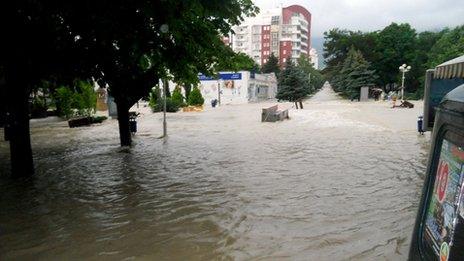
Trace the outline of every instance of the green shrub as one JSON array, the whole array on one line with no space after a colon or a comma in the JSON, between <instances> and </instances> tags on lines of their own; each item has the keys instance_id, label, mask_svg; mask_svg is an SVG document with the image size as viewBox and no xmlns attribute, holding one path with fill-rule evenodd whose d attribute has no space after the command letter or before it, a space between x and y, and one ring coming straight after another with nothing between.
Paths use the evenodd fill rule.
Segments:
<instances>
[{"instance_id":1,"label":"green shrub","mask_svg":"<svg viewBox=\"0 0 464 261\"><path fill-rule=\"evenodd\" d=\"M176 87L172 94L171 99L171 101L177 105L179 107L184 107L185 105L184 101L184 97L182 95L181 91L179 87Z\"/></svg>"},{"instance_id":2,"label":"green shrub","mask_svg":"<svg viewBox=\"0 0 464 261\"><path fill-rule=\"evenodd\" d=\"M188 105L195 106L199 106L204 104L204 98L203 98L201 93L197 86L190 92L190 94L188 98Z\"/></svg>"},{"instance_id":3,"label":"green shrub","mask_svg":"<svg viewBox=\"0 0 464 261\"><path fill-rule=\"evenodd\" d=\"M157 105L161 98L161 91L159 86L155 86L155 88L153 88L149 94L149 107L153 110L151 111L156 112Z\"/></svg>"},{"instance_id":4,"label":"green shrub","mask_svg":"<svg viewBox=\"0 0 464 261\"><path fill-rule=\"evenodd\" d=\"M92 119L91 122L94 123L101 123L108 118L105 116L94 116L90 119Z\"/></svg>"},{"instance_id":5,"label":"green shrub","mask_svg":"<svg viewBox=\"0 0 464 261\"><path fill-rule=\"evenodd\" d=\"M57 110L58 115L61 117L69 118L73 116L73 91L71 91L68 87L62 86L56 90L56 91L53 97Z\"/></svg>"},{"instance_id":6,"label":"green shrub","mask_svg":"<svg viewBox=\"0 0 464 261\"><path fill-rule=\"evenodd\" d=\"M75 100L76 104L75 109L77 109L77 114L80 116L90 116L94 114L96 108L97 94L95 93L93 85L91 83L83 81L77 81L77 93L73 94L75 95Z\"/></svg>"},{"instance_id":7,"label":"green shrub","mask_svg":"<svg viewBox=\"0 0 464 261\"><path fill-rule=\"evenodd\" d=\"M172 98L167 98L166 101L166 111L169 112L177 112L180 108L179 104L173 101L172 102ZM163 111L164 101L163 97L159 100L159 104L158 102L155 107L152 107L152 111L155 112L159 112Z\"/></svg>"},{"instance_id":8,"label":"green shrub","mask_svg":"<svg viewBox=\"0 0 464 261\"><path fill-rule=\"evenodd\" d=\"M53 99L58 111L58 115L69 119L74 116L84 116L89 117L95 112L97 96L95 92L91 83L83 81L76 81L74 90L66 86L62 86L58 88L53 96Z\"/></svg>"},{"instance_id":9,"label":"green shrub","mask_svg":"<svg viewBox=\"0 0 464 261\"><path fill-rule=\"evenodd\" d=\"M31 108L31 114L32 118L36 118L45 117L47 116L47 111L48 107L47 105L46 98L44 97L39 96L35 96L32 101Z\"/></svg>"}]
</instances>

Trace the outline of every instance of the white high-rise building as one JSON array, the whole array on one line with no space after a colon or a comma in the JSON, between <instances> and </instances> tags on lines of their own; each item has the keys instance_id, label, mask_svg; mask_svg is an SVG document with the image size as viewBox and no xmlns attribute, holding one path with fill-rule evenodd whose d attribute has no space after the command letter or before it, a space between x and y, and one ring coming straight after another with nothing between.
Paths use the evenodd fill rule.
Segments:
<instances>
[{"instance_id":1,"label":"white high-rise building","mask_svg":"<svg viewBox=\"0 0 464 261\"><path fill-rule=\"evenodd\" d=\"M319 59L317 51L315 48L311 48L310 51L309 55L310 57L311 62L312 62L315 69L319 69Z\"/></svg>"},{"instance_id":2,"label":"white high-rise building","mask_svg":"<svg viewBox=\"0 0 464 261\"><path fill-rule=\"evenodd\" d=\"M298 5L294 5L286 7L272 9L262 12L255 17L247 18L241 25L233 27L234 32L229 38L225 38L224 42L230 45L235 52L242 52L250 56L260 65L265 64L272 52L279 59L279 63L282 67L288 59L296 60L301 55L306 55L310 58L311 44L310 40L311 32L311 15L309 11L303 7Z\"/></svg>"}]
</instances>

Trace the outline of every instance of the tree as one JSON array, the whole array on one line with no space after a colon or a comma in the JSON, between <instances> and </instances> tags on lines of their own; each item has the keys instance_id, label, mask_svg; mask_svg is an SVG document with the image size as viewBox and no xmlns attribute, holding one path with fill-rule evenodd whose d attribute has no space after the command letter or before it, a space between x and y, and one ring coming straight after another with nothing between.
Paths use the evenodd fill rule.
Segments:
<instances>
[{"instance_id":1,"label":"tree","mask_svg":"<svg viewBox=\"0 0 464 261\"><path fill-rule=\"evenodd\" d=\"M373 66L379 73L378 84L382 86L399 82L399 72L398 67L403 63L412 64L415 56L416 40L416 31L408 24L399 24L393 23L378 33L378 42L376 48L376 50L382 58L371 61Z\"/></svg>"},{"instance_id":2,"label":"tree","mask_svg":"<svg viewBox=\"0 0 464 261\"><path fill-rule=\"evenodd\" d=\"M5 103L8 116L6 130L9 134L10 148L11 170L14 176L30 175L34 172L32 152L30 139L28 98L32 90L44 80L54 81L55 85L59 83L69 84L77 77L88 80L89 72L94 67L82 63L80 50L74 50L75 42L75 36L62 20L63 16L68 10L56 8L63 3L58 2L28 1L16 1L14 2L0 4L0 15L4 20L0 23L1 31L9 38L0 49L0 59L1 77L5 80L2 86L4 96L0 102Z\"/></svg>"},{"instance_id":3,"label":"tree","mask_svg":"<svg viewBox=\"0 0 464 261\"><path fill-rule=\"evenodd\" d=\"M446 29L441 33L441 37L437 40L433 46L430 51L429 58L427 65L429 68L433 68L442 63L459 56L464 55L464 25L455 28L451 30L450 29Z\"/></svg>"},{"instance_id":4,"label":"tree","mask_svg":"<svg viewBox=\"0 0 464 261\"><path fill-rule=\"evenodd\" d=\"M279 77L280 71L279 63L278 58L273 54L275 53L271 53L267 62L262 66L261 71L263 73L275 73L276 77Z\"/></svg>"},{"instance_id":5,"label":"tree","mask_svg":"<svg viewBox=\"0 0 464 261\"><path fill-rule=\"evenodd\" d=\"M182 95L181 91L180 86L176 86L176 87L173 92L171 98L172 102L176 104L179 107L183 107L185 105L184 101L184 97Z\"/></svg>"},{"instance_id":6,"label":"tree","mask_svg":"<svg viewBox=\"0 0 464 261\"><path fill-rule=\"evenodd\" d=\"M308 75L311 93L322 88L322 87L324 83L324 79L322 75L319 71L314 68L313 64L310 59L306 56L302 55L298 58L297 63L297 67L301 69L306 75Z\"/></svg>"},{"instance_id":7,"label":"tree","mask_svg":"<svg viewBox=\"0 0 464 261\"><path fill-rule=\"evenodd\" d=\"M242 70L251 71L259 71L259 66L252 58L247 55L243 53L240 53L234 54L232 52L229 59L222 59L218 64L215 69L218 71L238 71ZM232 51L230 48L225 49L229 52Z\"/></svg>"},{"instance_id":8,"label":"tree","mask_svg":"<svg viewBox=\"0 0 464 261\"><path fill-rule=\"evenodd\" d=\"M193 106L200 106L204 104L204 99L198 87L194 87L189 96L187 101L188 105Z\"/></svg>"},{"instance_id":9,"label":"tree","mask_svg":"<svg viewBox=\"0 0 464 261\"><path fill-rule=\"evenodd\" d=\"M325 59L326 64L325 73L326 77L330 79L337 76L338 70L337 70L346 58L351 47L361 51L361 52L367 60L371 61L377 59L378 55L376 51L378 32L374 32L364 33L360 31L351 31L336 28L324 33L325 41L323 47L323 56Z\"/></svg>"},{"instance_id":10,"label":"tree","mask_svg":"<svg viewBox=\"0 0 464 261\"><path fill-rule=\"evenodd\" d=\"M362 87L369 87L374 85L377 78L375 74L374 75L374 70L370 69L370 64L364 58L361 52L352 47L348 53L347 58L343 61L343 65L340 74L340 78L338 82L336 82L337 87L336 89L343 94L352 98L359 97L360 89Z\"/></svg>"},{"instance_id":11,"label":"tree","mask_svg":"<svg viewBox=\"0 0 464 261\"><path fill-rule=\"evenodd\" d=\"M2 4L0 17L9 19L0 24L9 38L0 56L0 66L5 77L6 94L9 98L7 108L12 136L10 140L12 171L15 175L33 173L32 151L30 144L28 109L27 103L31 89L42 80L52 80L57 87L61 83L70 83L76 78L97 80L101 86L109 85L110 94L114 96L118 109L118 117L121 145L131 145L128 110L137 101L148 94L151 88L162 78L170 76L176 81L196 82L198 73L214 74L214 65L223 59L226 48L221 40L221 36L226 34L246 16L254 15L258 10L250 0L203 1L199 0L177 1L158 1L130 2L119 0L110 2L104 1L58 1L46 2L33 0Z\"/></svg>"},{"instance_id":12,"label":"tree","mask_svg":"<svg viewBox=\"0 0 464 261\"><path fill-rule=\"evenodd\" d=\"M288 59L285 65L285 69L281 73L278 82L278 91L276 97L279 100L286 100L295 103L295 106L298 110L298 101L300 104L300 108L303 109L302 103L302 99L306 97L310 92L310 88L307 75L304 72L304 71L294 65L290 58Z\"/></svg>"}]
</instances>

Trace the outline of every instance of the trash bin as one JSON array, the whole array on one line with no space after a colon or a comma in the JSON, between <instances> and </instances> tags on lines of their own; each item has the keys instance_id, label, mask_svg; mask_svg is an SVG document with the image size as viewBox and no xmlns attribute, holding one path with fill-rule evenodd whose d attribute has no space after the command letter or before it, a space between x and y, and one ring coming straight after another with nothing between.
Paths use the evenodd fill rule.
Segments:
<instances>
[{"instance_id":1,"label":"trash bin","mask_svg":"<svg viewBox=\"0 0 464 261\"><path fill-rule=\"evenodd\" d=\"M423 125L423 116L419 116L418 118L417 125L417 129L419 133L423 135L424 134Z\"/></svg>"},{"instance_id":2,"label":"trash bin","mask_svg":"<svg viewBox=\"0 0 464 261\"><path fill-rule=\"evenodd\" d=\"M130 130L131 133L136 133L137 131L137 122L135 118L130 118L129 122Z\"/></svg>"},{"instance_id":3,"label":"trash bin","mask_svg":"<svg viewBox=\"0 0 464 261\"><path fill-rule=\"evenodd\" d=\"M215 108L217 104L217 99L213 99L211 102L212 107Z\"/></svg>"},{"instance_id":4,"label":"trash bin","mask_svg":"<svg viewBox=\"0 0 464 261\"><path fill-rule=\"evenodd\" d=\"M139 114L136 112L129 112L129 124L130 132L133 134L137 132L137 123L136 119Z\"/></svg>"}]
</instances>

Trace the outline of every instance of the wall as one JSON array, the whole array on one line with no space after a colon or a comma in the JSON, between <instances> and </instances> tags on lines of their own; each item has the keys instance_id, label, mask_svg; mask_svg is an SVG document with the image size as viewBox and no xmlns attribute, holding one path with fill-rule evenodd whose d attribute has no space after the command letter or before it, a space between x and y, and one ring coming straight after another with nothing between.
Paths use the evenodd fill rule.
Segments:
<instances>
[{"instance_id":1,"label":"wall","mask_svg":"<svg viewBox=\"0 0 464 261\"><path fill-rule=\"evenodd\" d=\"M277 91L277 81L275 76L273 73L269 74L255 74L254 78L251 78L250 72L246 71L239 71L242 75L241 80L208 80L200 82L200 89L205 100L206 105L211 104L212 99L218 99L218 84L220 85L221 95L221 105L234 104L241 104L249 102L255 102L275 98Z\"/></svg>"},{"instance_id":2,"label":"wall","mask_svg":"<svg viewBox=\"0 0 464 261\"><path fill-rule=\"evenodd\" d=\"M218 84L220 85L221 95L221 105L228 104L236 104L245 103L248 101L247 96L247 86L250 76L250 72L244 71L240 71L241 75L242 75L240 80L210 80L200 81L200 90L205 100L205 104L211 104L211 100L218 99Z\"/></svg>"}]
</instances>

